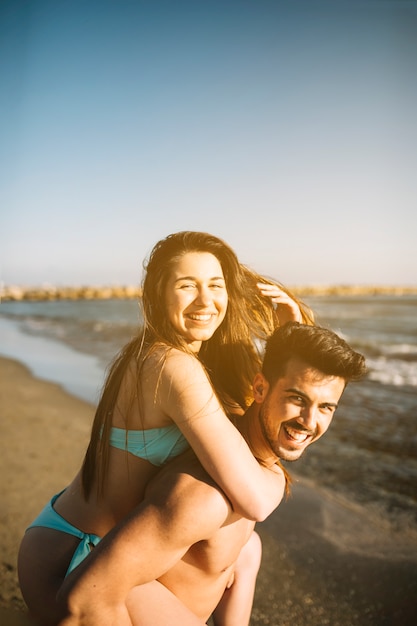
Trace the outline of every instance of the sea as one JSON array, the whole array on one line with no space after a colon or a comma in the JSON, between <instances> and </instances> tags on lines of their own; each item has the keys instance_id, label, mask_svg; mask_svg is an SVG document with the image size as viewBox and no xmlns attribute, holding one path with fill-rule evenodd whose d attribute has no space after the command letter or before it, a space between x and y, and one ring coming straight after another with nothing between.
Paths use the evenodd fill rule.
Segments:
<instances>
[{"instance_id":1,"label":"sea","mask_svg":"<svg viewBox=\"0 0 417 626\"><path fill-rule=\"evenodd\" d=\"M364 381L349 384L342 398L330 429L320 441L309 448L298 462L287 465L290 473L317 484L354 504L363 505L398 529L417 528L417 295L396 296L378 295L344 296L332 295L303 298L315 313L317 322L336 331L367 358L368 374ZM58 383L69 392L95 404L98 399L108 365L120 349L136 332L141 321L139 304L134 300L109 300L5 301L0 303L0 354L21 361L38 377Z\"/></svg>"}]
</instances>

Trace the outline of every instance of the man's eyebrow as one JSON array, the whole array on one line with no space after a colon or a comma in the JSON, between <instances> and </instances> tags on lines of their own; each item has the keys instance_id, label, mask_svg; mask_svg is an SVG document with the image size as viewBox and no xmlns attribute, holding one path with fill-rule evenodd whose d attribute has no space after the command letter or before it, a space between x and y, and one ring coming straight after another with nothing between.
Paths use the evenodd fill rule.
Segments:
<instances>
[{"instance_id":1,"label":"man's eyebrow","mask_svg":"<svg viewBox=\"0 0 417 626\"><path fill-rule=\"evenodd\" d=\"M304 392L296 388L289 388L284 390L287 393L292 393L303 397L307 399L309 399L309 395Z\"/></svg>"}]
</instances>

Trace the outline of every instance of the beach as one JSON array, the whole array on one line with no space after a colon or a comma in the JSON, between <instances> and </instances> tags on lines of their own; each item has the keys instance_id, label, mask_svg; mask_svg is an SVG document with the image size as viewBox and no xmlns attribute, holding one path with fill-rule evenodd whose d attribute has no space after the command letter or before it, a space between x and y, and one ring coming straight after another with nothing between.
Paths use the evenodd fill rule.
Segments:
<instances>
[{"instance_id":1,"label":"beach","mask_svg":"<svg viewBox=\"0 0 417 626\"><path fill-rule=\"evenodd\" d=\"M395 529L390 521L369 509L295 475L292 496L258 527L264 545L264 556L259 576L251 624L268 624L274 626L366 626L414 626L417 618L417 531L412 528ZM4 626L29 624L17 582L16 559L19 542L25 528L51 496L65 486L80 466L88 438L94 409L92 405L66 392L57 384L35 378L25 366L15 360L0 357L0 475L2 499L0 521L0 623Z\"/></svg>"},{"instance_id":2,"label":"beach","mask_svg":"<svg viewBox=\"0 0 417 626\"><path fill-rule=\"evenodd\" d=\"M9 609L23 612L25 608L17 582L16 561L19 543L26 527L52 495L64 487L79 468L88 439L93 413L92 405L64 392L60 386L34 378L26 367L16 361L0 358L0 481L1 487L0 526L0 625L12 626L16 616Z\"/></svg>"}]
</instances>

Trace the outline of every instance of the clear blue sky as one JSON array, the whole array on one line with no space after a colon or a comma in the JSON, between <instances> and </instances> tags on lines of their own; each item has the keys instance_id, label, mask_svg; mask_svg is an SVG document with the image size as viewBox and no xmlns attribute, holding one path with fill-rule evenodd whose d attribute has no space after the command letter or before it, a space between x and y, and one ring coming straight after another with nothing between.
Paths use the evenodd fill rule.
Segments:
<instances>
[{"instance_id":1,"label":"clear blue sky","mask_svg":"<svg viewBox=\"0 0 417 626\"><path fill-rule=\"evenodd\" d=\"M188 229L209 231L229 241L243 262L290 285L315 284L417 284L417 1L317 1L241 0L146 1L106 0L1 0L0 7L0 280L7 284L131 284L140 281L142 260L157 240L174 231Z\"/></svg>"}]
</instances>

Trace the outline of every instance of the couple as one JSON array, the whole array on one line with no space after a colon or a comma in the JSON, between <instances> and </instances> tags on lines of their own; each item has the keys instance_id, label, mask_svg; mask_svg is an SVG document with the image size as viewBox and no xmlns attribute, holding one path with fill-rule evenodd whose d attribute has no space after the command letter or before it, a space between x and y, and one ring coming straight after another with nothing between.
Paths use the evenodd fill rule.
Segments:
<instances>
[{"instance_id":1,"label":"couple","mask_svg":"<svg viewBox=\"0 0 417 626\"><path fill-rule=\"evenodd\" d=\"M248 624L260 554L259 538L253 532L255 521L263 519L280 503L287 482L279 458L294 459L327 429L345 384L364 373L364 360L332 332L304 324L290 324L278 329L269 341L261 374L255 339L264 339L272 328L289 320L312 322L302 305L285 291L240 265L230 247L208 234L187 232L174 234L158 244L151 255L143 287L144 329L125 349L111 369L97 412L91 439L82 470L62 494L58 494L26 532L19 555L19 574L23 594L30 610L40 624L115 624L122 625L202 624L213 611L216 625Z\"/></svg>"}]
</instances>

